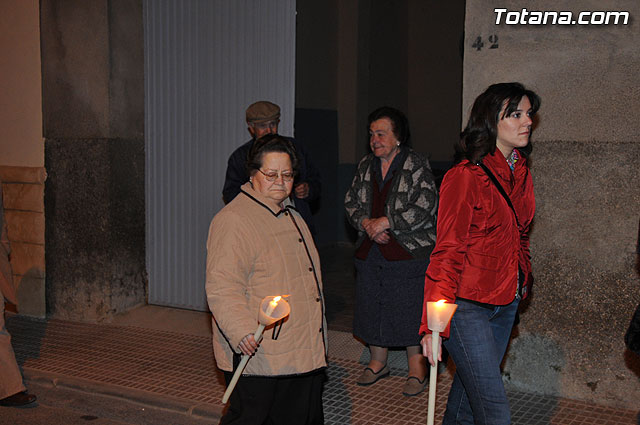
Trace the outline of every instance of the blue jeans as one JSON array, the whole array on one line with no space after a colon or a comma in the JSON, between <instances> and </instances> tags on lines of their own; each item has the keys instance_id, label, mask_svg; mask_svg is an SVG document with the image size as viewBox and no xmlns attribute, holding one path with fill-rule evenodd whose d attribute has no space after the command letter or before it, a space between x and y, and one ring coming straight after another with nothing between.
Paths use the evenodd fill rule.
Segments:
<instances>
[{"instance_id":1,"label":"blue jeans","mask_svg":"<svg viewBox=\"0 0 640 425\"><path fill-rule=\"evenodd\" d=\"M456 365L456 372L450 392L442 425L456 424L473 425L502 425L511 423L510 410L500 371L500 366L508 344L519 302L518 298L506 306L491 306L460 299L456 301L458 307L451 321L450 338L444 341L445 346Z\"/></svg>"}]
</instances>

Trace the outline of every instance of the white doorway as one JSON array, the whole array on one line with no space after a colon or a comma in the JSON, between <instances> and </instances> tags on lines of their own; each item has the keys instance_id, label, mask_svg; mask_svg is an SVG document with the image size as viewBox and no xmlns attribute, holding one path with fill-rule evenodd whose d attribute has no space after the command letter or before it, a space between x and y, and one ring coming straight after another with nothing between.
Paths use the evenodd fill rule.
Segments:
<instances>
[{"instance_id":1,"label":"white doorway","mask_svg":"<svg viewBox=\"0 0 640 425\"><path fill-rule=\"evenodd\" d=\"M246 106L258 100L269 100L280 105L282 112L280 132L286 135L293 135L295 87L295 0L144 0L145 73L145 123L146 259L149 284L149 303L203 311L208 310L204 287L207 230L211 219L223 206L221 194L228 156L240 145L250 139L244 119Z\"/></svg>"}]
</instances>

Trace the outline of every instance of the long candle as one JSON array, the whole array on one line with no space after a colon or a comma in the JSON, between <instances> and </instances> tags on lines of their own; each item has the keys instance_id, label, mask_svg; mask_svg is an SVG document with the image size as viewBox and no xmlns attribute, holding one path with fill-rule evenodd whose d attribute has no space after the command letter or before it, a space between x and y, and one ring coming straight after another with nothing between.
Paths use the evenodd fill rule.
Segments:
<instances>
[{"instance_id":1,"label":"long candle","mask_svg":"<svg viewBox=\"0 0 640 425\"><path fill-rule=\"evenodd\" d=\"M439 331L432 331L432 350L434 362L430 369L430 376L428 406L428 418L427 425L434 425L435 404L437 372L438 358L438 350L439 346L438 342L439 338Z\"/></svg>"},{"instance_id":2,"label":"long candle","mask_svg":"<svg viewBox=\"0 0 640 425\"><path fill-rule=\"evenodd\" d=\"M251 356L244 354L243 355L240 362L223 396L222 400L223 404L227 402L248 361ZM277 306L282 296L277 296L272 299L269 303L265 311L266 316L270 317L274 310ZM260 323L255 333L254 334L254 338L257 343L260 339L262 334L265 327L265 324Z\"/></svg>"}]
</instances>

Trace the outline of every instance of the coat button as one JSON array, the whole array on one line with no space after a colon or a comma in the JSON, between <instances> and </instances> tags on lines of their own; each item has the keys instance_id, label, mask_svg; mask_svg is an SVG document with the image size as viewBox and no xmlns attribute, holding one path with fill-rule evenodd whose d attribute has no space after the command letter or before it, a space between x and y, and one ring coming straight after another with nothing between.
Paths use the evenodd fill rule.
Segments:
<instances>
[{"instance_id":1,"label":"coat button","mask_svg":"<svg viewBox=\"0 0 640 425\"><path fill-rule=\"evenodd\" d=\"M319 332L322 332L322 328L321 329L320 327Z\"/></svg>"},{"instance_id":2,"label":"coat button","mask_svg":"<svg viewBox=\"0 0 640 425\"><path fill-rule=\"evenodd\" d=\"M312 272L313 270L313 268L311 267L309 267L309 271Z\"/></svg>"},{"instance_id":3,"label":"coat button","mask_svg":"<svg viewBox=\"0 0 640 425\"><path fill-rule=\"evenodd\" d=\"M288 212L286 210L284 213L285 216L288 216Z\"/></svg>"},{"instance_id":4,"label":"coat button","mask_svg":"<svg viewBox=\"0 0 640 425\"><path fill-rule=\"evenodd\" d=\"M301 242L303 241L302 238L299 238L298 241Z\"/></svg>"},{"instance_id":5,"label":"coat button","mask_svg":"<svg viewBox=\"0 0 640 425\"><path fill-rule=\"evenodd\" d=\"M316 302L320 302L321 299L318 297L316 298Z\"/></svg>"}]
</instances>

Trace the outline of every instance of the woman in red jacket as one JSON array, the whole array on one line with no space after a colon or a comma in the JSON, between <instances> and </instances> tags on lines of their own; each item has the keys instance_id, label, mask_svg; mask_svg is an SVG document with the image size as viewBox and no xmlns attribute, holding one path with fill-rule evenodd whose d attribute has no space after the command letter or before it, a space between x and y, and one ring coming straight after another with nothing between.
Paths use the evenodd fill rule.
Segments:
<instances>
[{"instance_id":1,"label":"woman in red jacket","mask_svg":"<svg viewBox=\"0 0 640 425\"><path fill-rule=\"evenodd\" d=\"M530 140L533 116L539 108L540 100L536 94L518 83L502 83L491 86L475 100L468 123L455 147L457 164L445 175L441 187L437 227L437 241L427 269L424 294L425 304L420 332L425 334L422 340L423 348L432 364L431 335L427 327L426 301L445 300L459 305L449 327L440 335L445 339L444 344L456 365L456 372L449 396L443 424L511 424L510 411L500 372L500 368L520 300L527 296L532 281L528 233L535 207L532 180L527 161L531 149Z\"/></svg>"}]
</instances>

